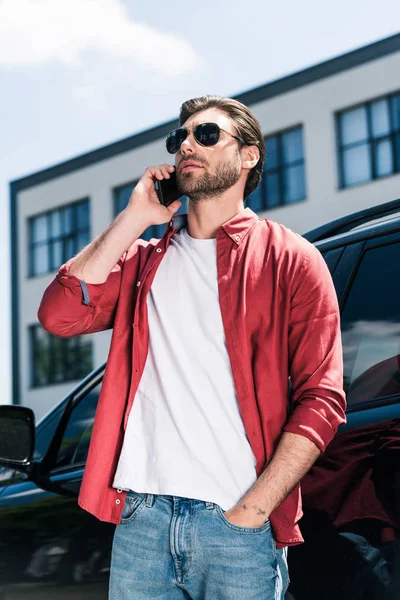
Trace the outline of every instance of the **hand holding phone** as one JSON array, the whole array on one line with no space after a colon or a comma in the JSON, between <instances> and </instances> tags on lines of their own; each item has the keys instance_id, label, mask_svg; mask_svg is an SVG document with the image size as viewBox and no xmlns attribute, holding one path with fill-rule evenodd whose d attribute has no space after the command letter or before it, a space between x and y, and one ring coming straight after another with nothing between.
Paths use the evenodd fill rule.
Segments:
<instances>
[{"instance_id":1,"label":"hand holding phone","mask_svg":"<svg viewBox=\"0 0 400 600\"><path fill-rule=\"evenodd\" d=\"M134 188L128 202L126 209L129 213L142 222L145 228L154 225L160 225L168 222L175 213L179 210L181 203L177 198L181 195L177 190L172 193L168 193L168 189L163 195L162 187L154 182L169 182L171 174L174 175L175 167L165 163L161 165L148 167ZM172 187L170 183L169 191L174 190L175 186L173 177ZM162 203L159 197L162 193Z\"/></svg>"},{"instance_id":2,"label":"hand holding phone","mask_svg":"<svg viewBox=\"0 0 400 600\"><path fill-rule=\"evenodd\" d=\"M167 207L174 201L179 199L183 194L178 191L177 185L176 170L170 174L170 178L168 179L156 180L155 185L156 192L158 197L161 204Z\"/></svg>"}]
</instances>

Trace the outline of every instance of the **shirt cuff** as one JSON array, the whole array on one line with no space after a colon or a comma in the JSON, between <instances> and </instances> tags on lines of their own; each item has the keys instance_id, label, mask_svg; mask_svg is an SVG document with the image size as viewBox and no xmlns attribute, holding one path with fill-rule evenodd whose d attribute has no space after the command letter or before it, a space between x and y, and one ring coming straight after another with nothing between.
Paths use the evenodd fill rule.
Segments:
<instances>
[{"instance_id":1,"label":"shirt cuff","mask_svg":"<svg viewBox=\"0 0 400 600\"><path fill-rule=\"evenodd\" d=\"M305 436L316 445L322 453L333 438L337 428L333 428L331 424L325 418L315 411L310 418L310 411L308 408L303 412L299 406L294 412L284 428L285 431Z\"/></svg>"},{"instance_id":2,"label":"shirt cuff","mask_svg":"<svg viewBox=\"0 0 400 600\"><path fill-rule=\"evenodd\" d=\"M68 262L61 266L56 276L56 278L62 286L69 288L76 288L82 295L82 303L88 306L96 307L97 306L108 282L96 284L91 284L87 283L73 275L69 275L70 265Z\"/></svg>"}]
</instances>

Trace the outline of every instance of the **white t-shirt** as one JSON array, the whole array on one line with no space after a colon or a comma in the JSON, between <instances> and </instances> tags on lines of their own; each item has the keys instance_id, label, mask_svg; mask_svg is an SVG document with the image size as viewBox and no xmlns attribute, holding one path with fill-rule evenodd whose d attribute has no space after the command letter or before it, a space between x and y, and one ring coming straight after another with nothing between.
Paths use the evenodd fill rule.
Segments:
<instances>
[{"instance_id":1,"label":"white t-shirt","mask_svg":"<svg viewBox=\"0 0 400 600\"><path fill-rule=\"evenodd\" d=\"M192 239L184 226L172 237L167 251L158 268L147 298L149 329L149 348L145 366L129 417L119 460L113 483L113 487L145 493L172 495L210 501L220 505L225 510L232 508L256 481L256 459L247 438L236 395L229 358L227 352L218 296L216 253L216 239Z\"/></svg>"}]
</instances>

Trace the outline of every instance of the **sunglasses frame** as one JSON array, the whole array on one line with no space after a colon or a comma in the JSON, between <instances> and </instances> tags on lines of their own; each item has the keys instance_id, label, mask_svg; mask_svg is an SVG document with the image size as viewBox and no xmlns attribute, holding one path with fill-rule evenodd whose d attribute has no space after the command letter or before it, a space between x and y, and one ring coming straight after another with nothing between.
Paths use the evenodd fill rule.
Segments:
<instances>
[{"instance_id":1,"label":"sunglasses frame","mask_svg":"<svg viewBox=\"0 0 400 600\"><path fill-rule=\"evenodd\" d=\"M240 138L232 134L221 127L217 123L211 122L205 122L197 125L192 129L184 127L175 128L169 132L165 140L165 142L168 153L172 154L176 154L180 149L182 143L186 140L192 130L193 132L193 136L197 144L198 144L204 147L211 147L216 145L220 140L220 132L222 131L226 133L243 144L245 142ZM216 127L218 131L218 138L216 142L212 144L204 144L199 141L196 136L196 130L201 127L206 125L212 125ZM182 140L179 147L176 151L172 152L168 149L168 140L172 134L179 131L186 132L186 136Z\"/></svg>"}]
</instances>

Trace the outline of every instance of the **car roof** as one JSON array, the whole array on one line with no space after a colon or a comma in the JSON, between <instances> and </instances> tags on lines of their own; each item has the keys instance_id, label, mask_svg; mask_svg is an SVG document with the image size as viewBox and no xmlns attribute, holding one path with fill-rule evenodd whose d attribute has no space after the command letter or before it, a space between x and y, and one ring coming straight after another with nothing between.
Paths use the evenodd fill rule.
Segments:
<instances>
[{"instance_id":1,"label":"car roof","mask_svg":"<svg viewBox=\"0 0 400 600\"><path fill-rule=\"evenodd\" d=\"M318 227L302 235L308 240L313 243L319 248L328 245L344 244L367 237L372 237L400 229L400 198L386 203L376 205L350 214Z\"/></svg>"}]
</instances>

